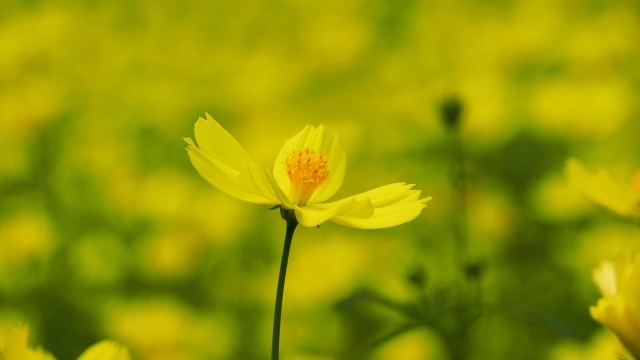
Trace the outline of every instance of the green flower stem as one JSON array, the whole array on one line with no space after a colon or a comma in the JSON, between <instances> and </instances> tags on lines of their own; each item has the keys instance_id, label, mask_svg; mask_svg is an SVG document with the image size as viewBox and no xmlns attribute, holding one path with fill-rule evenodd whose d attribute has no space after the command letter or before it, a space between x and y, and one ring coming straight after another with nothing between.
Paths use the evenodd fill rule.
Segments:
<instances>
[{"instance_id":1,"label":"green flower stem","mask_svg":"<svg viewBox=\"0 0 640 360\"><path fill-rule=\"evenodd\" d=\"M464 154L461 135L457 129L451 133L451 151L453 159L453 165L451 171L451 180L453 191L453 199L454 203L453 212L454 226L453 228L456 247L456 253L457 261L461 269L465 268L468 254L467 211L467 178L466 174Z\"/></svg>"},{"instance_id":2,"label":"green flower stem","mask_svg":"<svg viewBox=\"0 0 640 360\"><path fill-rule=\"evenodd\" d=\"M287 267L290 249L294 233L298 223L294 211L280 208L282 218L286 221L286 231L283 251L281 261L278 280L275 305L272 338L272 360L279 360L279 348L280 330L282 306Z\"/></svg>"}]
</instances>

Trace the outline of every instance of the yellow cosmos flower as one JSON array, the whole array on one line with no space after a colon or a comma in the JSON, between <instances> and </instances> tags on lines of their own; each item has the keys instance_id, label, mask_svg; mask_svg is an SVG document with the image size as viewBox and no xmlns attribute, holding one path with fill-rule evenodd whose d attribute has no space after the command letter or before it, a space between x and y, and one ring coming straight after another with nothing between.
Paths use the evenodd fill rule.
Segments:
<instances>
[{"instance_id":1,"label":"yellow cosmos flower","mask_svg":"<svg viewBox=\"0 0 640 360\"><path fill-rule=\"evenodd\" d=\"M22 325L12 328L6 335L3 342L0 345L0 360L55 360L55 357L41 349L33 349L28 346L29 327ZM127 349L111 341L103 341L94 345L85 351L77 360L132 360Z\"/></svg>"},{"instance_id":2,"label":"yellow cosmos flower","mask_svg":"<svg viewBox=\"0 0 640 360\"><path fill-rule=\"evenodd\" d=\"M397 183L384 186L337 201L327 202L341 186L344 179L346 167L346 156L341 142L336 133L330 131L321 125L317 128L309 125L284 144L277 157L272 172L258 165L223 127L207 114L207 119L199 118L195 125L195 142L190 138L186 138L188 152L194 166L207 181L222 191L241 200L258 204L279 205L283 208L294 210L298 222L306 227L316 226L328 220L346 226L367 229L392 227L415 219L431 198L420 199L420 191L412 190L413 184Z\"/></svg>"},{"instance_id":3,"label":"yellow cosmos flower","mask_svg":"<svg viewBox=\"0 0 640 360\"><path fill-rule=\"evenodd\" d=\"M104 340L97 343L87 349L77 360L132 360L128 350L124 347L110 340Z\"/></svg>"},{"instance_id":4,"label":"yellow cosmos flower","mask_svg":"<svg viewBox=\"0 0 640 360\"><path fill-rule=\"evenodd\" d=\"M589 172L577 159L570 159L567 164L566 170L568 179L571 186L577 189L592 201L622 216L640 220L640 171L637 172L632 180L628 182L622 181L613 177L606 171L602 170L596 173Z\"/></svg>"},{"instance_id":5,"label":"yellow cosmos flower","mask_svg":"<svg viewBox=\"0 0 640 360\"><path fill-rule=\"evenodd\" d=\"M640 359L640 285L640 258L637 254L634 258L629 254L623 253L618 255L615 261L605 261L594 271L593 279L604 297L598 300L597 305L590 308L591 316L614 333L625 347L635 358Z\"/></svg>"},{"instance_id":6,"label":"yellow cosmos flower","mask_svg":"<svg viewBox=\"0 0 640 360\"><path fill-rule=\"evenodd\" d=\"M5 336L0 348L0 359L5 360L55 360L54 357L43 350L39 349L33 349L28 346L28 338L29 330L27 326L21 325L23 326L17 326L9 330L9 331Z\"/></svg>"}]
</instances>

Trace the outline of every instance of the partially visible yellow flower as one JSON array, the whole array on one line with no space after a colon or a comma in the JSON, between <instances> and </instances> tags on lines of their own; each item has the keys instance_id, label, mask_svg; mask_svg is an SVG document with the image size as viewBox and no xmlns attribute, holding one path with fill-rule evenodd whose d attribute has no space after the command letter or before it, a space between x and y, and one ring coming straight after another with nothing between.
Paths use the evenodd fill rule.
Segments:
<instances>
[{"instance_id":1,"label":"partially visible yellow flower","mask_svg":"<svg viewBox=\"0 0 640 360\"><path fill-rule=\"evenodd\" d=\"M602 328L601 331L596 332L587 342L580 342L573 340L562 341L559 345L554 346L550 354L549 360L616 360L631 359L624 348L616 338L611 336L611 334Z\"/></svg>"},{"instance_id":2,"label":"partially visible yellow flower","mask_svg":"<svg viewBox=\"0 0 640 360\"><path fill-rule=\"evenodd\" d=\"M25 325L21 325L13 328L6 334L0 348L0 359L5 360L56 360L53 356L41 349L31 349L28 345L29 328Z\"/></svg>"},{"instance_id":3,"label":"partially visible yellow flower","mask_svg":"<svg viewBox=\"0 0 640 360\"><path fill-rule=\"evenodd\" d=\"M277 156L272 172L256 163L226 130L207 114L207 119L199 118L195 125L195 137L197 144L190 138L184 139L188 144L187 149L193 164L201 175L211 184L222 191L241 200L258 204L279 205L285 209L294 209L298 223L308 227L315 226L329 220L345 226L367 229L392 227L415 219L431 198L420 199L420 191L412 190L413 185L394 183L337 201L327 202L342 185L346 168L346 157L343 146L336 133L329 131L322 124L317 128L309 125L285 143Z\"/></svg>"},{"instance_id":4,"label":"partially visible yellow flower","mask_svg":"<svg viewBox=\"0 0 640 360\"><path fill-rule=\"evenodd\" d=\"M577 189L592 201L620 215L636 219L640 219L640 171L637 172L632 180L628 182L613 178L607 171L601 170L596 173L589 172L577 159L570 159L567 164L566 170L568 178L570 184Z\"/></svg>"},{"instance_id":5,"label":"partially visible yellow flower","mask_svg":"<svg viewBox=\"0 0 640 360\"><path fill-rule=\"evenodd\" d=\"M55 360L55 357L41 349L33 349L28 346L29 328L25 325L21 325L12 328L5 336L3 340L0 344L0 360ZM132 360L127 349L111 341L106 340L93 345L82 354L77 360Z\"/></svg>"},{"instance_id":6,"label":"partially visible yellow flower","mask_svg":"<svg viewBox=\"0 0 640 360\"><path fill-rule=\"evenodd\" d=\"M132 360L128 350L124 347L110 340L104 340L97 343L88 348L77 360Z\"/></svg>"},{"instance_id":7,"label":"partially visible yellow flower","mask_svg":"<svg viewBox=\"0 0 640 360\"><path fill-rule=\"evenodd\" d=\"M605 326L615 334L616 334L625 348L637 358L640 359L640 258L637 254L634 258L629 253L620 253L614 261L605 261L594 271L593 278L603 297L597 301L597 305L590 308L590 312L593 318Z\"/></svg>"}]
</instances>

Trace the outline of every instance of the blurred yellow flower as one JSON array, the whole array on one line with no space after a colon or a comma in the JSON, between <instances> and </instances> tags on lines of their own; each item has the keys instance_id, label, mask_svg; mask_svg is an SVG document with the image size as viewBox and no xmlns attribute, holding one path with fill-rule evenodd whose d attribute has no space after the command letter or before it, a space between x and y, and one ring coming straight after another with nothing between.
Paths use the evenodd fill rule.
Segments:
<instances>
[{"instance_id":1,"label":"blurred yellow flower","mask_svg":"<svg viewBox=\"0 0 640 360\"><path fill-rule=\"evenodd\" d=\"M620 253L614 261L605 261L594 271L593 278L603 296L598 302L596 306L592 306L590 310L592 317L616 334L626 349L636 357L640 359L640 322L640 275L640 257L625 253Z\"/></svg>"},{"instance_id":2,"label":"blurred yellow flower","mask_svg":"<svg viewBox=\"0 0 640 360\"><path fill-rule=\"evenodd\" d=\"M14 326L6 335L0 347L0 359L5 360L55 360L55 357L41 349L33 349L28 346L29 327L25 325ZM127 349L111 341L106 340L93 345L82 354L77 360L132 360Z\"/></svg>"},{"instance_id":3,"label":"blurred yellow flower","mask_svg":"<svg viewBox=\"0 0 640 360\"><path fill-rule=\"evenodd\" d=\"M441 341L436 334L431 331L421 329L410 331L392 339L384 344L374 351L372 359L377 360L429 360L444 359L449 358L445 354Z\"/></svg>"},{"instance_id":4,"label":"blurred yellow flower","mask_svg":"<svg viewBox=\"0 0 640 360\"><path fill-rule=\"evenodd\" d=\"M627 359L628 355L618 340L611 336L612 335L603 329L596 333L586 342L578 342L574 340L564 341L552 349L549 359L552 360L618 360Z\"/></svg>"},{"instance_id":5,"label":"blurred yellow flower","mask_svg":"<svg viewBox=\"0 0 640 360\"><path fill-rule=\"evenodd\" d=\"M229 133L207 114L207 119L199 118L195 125L195 135L197 146L191 138L184 139L188 144L187 149L193 164L201 175L211 184L229 195L245 201L259 204L278 205L285 209L294 209L298 223L308 227L315 226L329 220L342 225L365 229L392 227L415 219L431 198L420 199L420 191L412 190L413 185L402 183L394 183L337 201L326 202L342 185L346 168L346 156L341 142L336 133L329 131L322 124L317 128L309 125L285 143L276 159L272 173L255 162Z\"/></svg>"},{"instance_id":6,"label":"blurred yellow flower","mask_svg":"<svg viewBox=\"0 0 640 360\"><path fill-rule=\"evenodd\" d=\"M567 164L566 170L568 179L571 186L577 189L592 201L620 215L636 219L640 219L640 171L636 173L635 177L629 182L622 181L613 177L606 171L602 170L596 173L590 173L577 159L570 159Z\"/></svg>"},{"instance_id":7,"label":"blurred yellow flower","mask_svg":"<svg viewBox=\"0 0 640 360\"><path fill-rule=\"evenodd\" d=\"M28 340L29 330L27 326L21 325L13 328L6 334L0 348L0 359L5 360L55 360L54 357L43 350L39 349L33 349L28 346Z\"/></svg>"},{"instance_id":8,"label":"blurred yellow flower","mask_svg":"<svg viewBox=\"0 0 640 360\"><path fill-rule=\"evenodd\" d=\"M128 350L124 347L112 341L108 340L104 340L100 342L95 344L89 348L82 354L80 356L77 360L132 360Z\"/></svg>"},{"instance_id":9,"label":"blurred yellow flower","mask_svg":"<svg viewBox=\"0 0 640 360\"><path fill-rule=\"evenodd\" d=\"M108 332L128 345L131 350L141 359L167 360L192 359L225 359L235 342L233 325L227 320L226 314L206 314L200 313L199 317L189 309L181 304L170 300L157 298L146 300L140 300L123 304L117 304L106 316Z\"/></svg>"},{"instance_id":10,"label":"blurred yellow flower","mask_svg":"<svg viewBox=\"0 0 640 360\"><path fill-rule=\"evenodd\" d=\"M7 271L16 267L46 256L47 252L50 251L54 244L54 237L50 220L46 215L35 213L22 213L0 221L0 269Z\"/></svg>"}]
</instances>

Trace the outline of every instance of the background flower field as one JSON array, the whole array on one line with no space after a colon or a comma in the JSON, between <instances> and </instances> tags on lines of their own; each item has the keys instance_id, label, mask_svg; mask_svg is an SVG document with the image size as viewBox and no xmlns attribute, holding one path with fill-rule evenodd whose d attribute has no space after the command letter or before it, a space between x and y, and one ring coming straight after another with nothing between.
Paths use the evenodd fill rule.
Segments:
<instances>
[{"instance_id":1,"label":"background flower field","mask_svg":"<svg viewBox=\"0 0 640 360\"><path fill-rule=\"evenodd\" d=\"M325 124L341 136L348 158L346 179L335 199L396 181L408 181L433 199L415 221L392 229L362 231L327 223L318 228L299 228L292 247L282 323L282 358L302 360L352 359L399 360L451 358L442 330L421 324L393 333L407 322L407 304L439 303L446 309L461 281L454 240L461 230L468 238L466 275L478 286L477 318L471 325L465 346L469 359L616 359L616 339L590 318L589 308L600 297L590 277L594 266L623 250L640 251L640 226L595 207L566 185L564 170L567 159L575 156L592 169L606 168L618 178L630 179L640 167L640 6L637 1L572 0L336 1L253 1L250 5L224 0L192 2L11 0L0 3L0 334L16 323L30 323L35 341L62 359L72 359L103 337L126 344L136 359L265 359L269 352L273 304L284 225L277 212L235 200L207 184L190 164L182 137L193 137L193 123L207 111L235 137L256 161L270 168L283 142L308 124ZM454 95L463 103L461 133L466 183L466 222L456 207L456 158L451 149L451 132L441 123L441 103Z\"/></svg>"}]
</instances>

